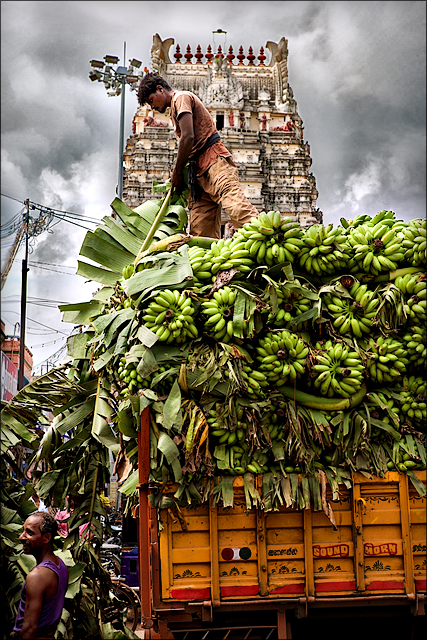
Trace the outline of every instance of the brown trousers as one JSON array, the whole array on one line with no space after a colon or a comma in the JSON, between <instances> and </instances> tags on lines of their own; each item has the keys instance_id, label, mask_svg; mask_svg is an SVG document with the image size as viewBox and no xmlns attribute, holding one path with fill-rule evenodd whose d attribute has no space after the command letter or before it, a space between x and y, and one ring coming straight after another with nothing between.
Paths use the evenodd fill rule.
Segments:
<instances>
[{"instance_id":1,"label":"brown trousers","mask_svg":"<svg viewBox=\"0 0 427 640\"><path fill-rule=\"evenodd\" d=\"M252 217L258 217L258 211L249 201L244 194L238 178L238 169L231 158L218 156L214 164L197 179L202 191L201 200L196 202L189 196L190 235L217 238L221 238L221 207L228 214L235 229L241 228L246 223L250 221Z\"/></svg>"}]
</instances>

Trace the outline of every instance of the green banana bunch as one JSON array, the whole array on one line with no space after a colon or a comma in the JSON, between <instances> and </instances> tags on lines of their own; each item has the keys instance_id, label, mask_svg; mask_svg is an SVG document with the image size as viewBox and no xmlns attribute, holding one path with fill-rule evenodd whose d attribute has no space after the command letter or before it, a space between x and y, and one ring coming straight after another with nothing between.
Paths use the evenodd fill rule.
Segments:
<instances>
[{"instance_id":1,"label":"green banana bunch","mask_svg":"<svg viewBox=\"0 0 427 640\"><path fill-rule=\"evenodd\" d=\"M358 391L362 386L364 374L364 367L361 359L357 352L352 350L344 342L333 342L329 340L322 344L319 342L315 344L316 354L316 363L311 368L311 372L315 374L312 383L315 388L319 389L322 396L333 397L337 395L344 397L349 397Z\"/></svg>"},{"instance_id":2,"label":"green banana bunch","mask_svg":"<svg viewBox=\"0 0 427 640\"><path fill-rule=\"evenodd\" d=\"M259 340L259 346L256 347L257 355L257 359L260 363L260 371L264 373L269 381L274 383L278 386L286 384L288 379L293 381L302 376L305 372L309 350L304 341L300 336L285 329L267 333L265 337Z\"/></svg>"},{"instance_id":3,"label":"green banana bunch","mask_svg":"<svg viewBox=\"0 0 427 640\"><path fill-rule=\"evenodd\" d=\"M294 221L290 218L282 218L280 211L270 211L267 213L262 211L258 218L253 218L251 222L247 223L239 230L238 234L246 240L245 246L251 256L257 264L271 266L285 262L294 262L295 257L300 251L303 245L302 239L303 233L298 222Z\"/></svg>"},{"instance_id":4,"label":"green banana bunch","mask_svg":"<svg viewBox=\"0 0 427 640\"><path fill-rule=\"evenodd\" d=\"M204 323L204 327L207 333L214 336L216 340L228 343L233 336L234 329L233 320L233 308L237 293L235 289L226 286L215 292L209 300L202 302L201 307L202 312L206 319Z\"/></svg>"},{"instance_id":5,"label":"green banana bunch","mask_svg":"<svg viewBox=\"0 0 427 640\"><path fill-rule=\"evenodd\" d=\"M213 255L211 250L206 250L200 247L194 246L188 248L188 255L194 278L195 285L198 286L204 282L207 281L211 282L213 278L212 271L211 273Z\"/></svg>"},{"instance_id":6,"label":"green banana bunch","mask_svg":"<svg viewBox=\"0 0 427 640\"><path fill-rule=\"evenodd\" d=\"M412 324L423 324L426 319L426 304L427 282L427 278L425 273L416 273L414 274L407 274L403 276L399 276L394 280L395 284L406 296L406 303L402 302L402 310Z\"/></svg>"},{"instance_id":7,"label":"green banana bunch","mask_svg":"<svg viewBox=\"0 0 427 640\"><path fill-rule=\"evenodd\" d=\"M245 382L246 386L246 392L252 396L256 396L260 398L264 398L266 394L265 389L268 385L268 380L266 375L260 371L258 371L252 367L245 363L244 363L242 367L241 374Z\"/></svg>"},{"instance_id":8,"label":"green banana bunch","mask_svg":"<svg viewBox=\"0 0 427 640\"><path fill-rule=\"evenodd\" d=\"M411 442L409 446L407 437L404 435L399 442L399 449L397 453L397 459L387 461L387 469L392 470L396 470L396 468L400 471L405 472L414 469L424 469L426 468L422 461L421 457L419 453L419 448L421 447L425 448L421 441L415 439L410 434Z\"/></svg>"},{"instance_id":9,"label":"green banana bunch","mask_svg":"<svg viewBox=\"0 0 427 640\"><path fill-rule=\"evenodd\" d=\"M292 283L282 284L276 288L278 303L278 310L275 315L270 311L267 317L267 323L279 327L284 327L294 320L298 325L298 317L310 309L312 305L311 300L307 298L302 294L294 290L293 287L295 285L302 288L307 288L296 278Z\"/></svg>"},{"instance_id":10,"label":"green banana bunch","mask_svg":"<svg viewBox=\"0 0 427 640\"><path fill-rule=\"evenodd\" d=\"M284 434L285 404L282 400L277 402L272 402L268 411L263 415L262 426L264 434L264 438L267 444L276 442L280 442Z\"/></svg>"},{"instance_id":11,"label":"green banana bunch","mask_svg":"<svg viewBox=\"0 0 427 640\"><path fill-rule=\"evenodd\" d=\"M207 415L207 422L209 426L209 435L213 439L215 446L213 460L216 458L215 454L217 447L221 447L221 462L217 460L217 466L218 470L225 469L233 475L242 475L248 470L247 465L251 458L250 449L247 439L248 425L244 421L242 408L240 408L237 414L237 421L234 429L233 428L227 411L221 415L214 409L210 410Z\"/></svg>"},{"instance_id":12,"label":"green banana bunch","mask_svg":"<svg viewBox=\"0 0 427 640\"><path fill-rule=\"evenodd\" d=\"M372 274L376 276L383 272L392 271L396 270L398 265L405 260L405 253L402 249L401 243L397 234L392 227L395 218L390 216L389 218L384 217L379 221L374 224L375 217L371 223L366 223L350 231L347 235L347 241L351 258L348 264L348 268L352 271L361 271ZM393 212L387 212L385 213L394 216Z\"/></svg>"},{"instance_id":13,"label":"green banana bunch","mask_svg":"<svg viewBox=\"0 0 427 640\"><path fill-rule=\"evenodd\" d=\"M403 342L396 338L392 337L386 338L382 335L375 338L371 337L367 340L361 342L360 346L366 352L367 360L367 372L371 379L379 383L387 382L391 382L403 376L409 363L408 353Z\"/></svg>"},{"instance_id":14,"label":"green banana bunch","mask_svg":"<svg viewBox=\"0 0 427 640\"><path fill-rule=\"evenodd\" d=\"M403 341L407 350L409 361L416 367L425 367L427 362L427 331L425 326L417 326L415 325L408 328L407 331L403 337Z\"/></svg>"},{"instance_id":15,"label":"green banana bunch","mask_svg":"<svg viewBox=\"0 0 427 640\"><path fill-rule=\"evenodd\" d=\"M123 385L120 394L121 396L125 396L134 393L139 389L146 388L149 384L148 380L144 380L137 370L137 362L132 362L126 363L126 358L122 357L119 362L119 366L117 370L118 376Z\"/></svg>"},{"instance_id":16,"label":"green banana bunch","mask_svg":"<svg viewBox=\"0 0 427 640\"><path fill-rule=\"evenodd\" d=\"M413 375L411 376L405 376L402 382L402 390L398 389L399 394L403 399L400 409L402 414L403 420L407 420L415 427L421 427L425 432L427 414L426 410L427 404L426 405L427 386L425 380L421 377Z\"/></svg>"},{"instance_id":17,"label":"green banana bunch","mask_svg":"<svg viewBox=\"0 0 427 640\"><path fill-rule=\"evenodd\" d=\"M125 266L122 271L123 278L126 279L130 278L133 275L134 271L134 265L132 264L128 264L130 265Z\"/></svg>"},{"instance_id":18,"label":"green banana bunch","mask_svg":"<svg viewBox=\"0 0 427 640\"><path fill-rule=\"evenodd\" d=\"M230 259L231 255L231 250L229 246L231 239L225 240L223 238L213 243L210 250L212 254L212 262L211 271L212 275L216 275L218 271L222 271L230 269L234 266Z\"/></svg>"},{"instance_id":19,"label":"green banana bunch","mask_svg":"<svg viewBox=\"0 0 427 640\"><path fill-rule=\"evenodd\" d=\"M371 216L364 214L359 214L354 219L350 219L340 218L340 222L344 230L355 228L372 220Z\"/></svg>"},{"instance_id":20,"label":"green banana bunch","mask_svg":"<svg viewBox=\"0 0 427 640\"><path fill-rule=\"evenodd\" d=\"M246 245L247 241L243 235L238 232L233 235L233 237L225 242L225 246L231 253L227 260L228 263L231 263L231 268L237 268L243 275L248 273L257 266L254 256L251 255ZM223 270L222 266L219 270Z\"/></svg>"},{"instance_id":21,"label":"green banana bunch","mask_svg":"<svg viewBox=\"0 0 427 640\"><path fill-rule=\"evenodd\" d=\"M336 273L337 270L345 267L347 259L344 252L344 248L340 244L346 237L342 230L338 226L335 230L332 223L325 227L320 224L316 224L309 227L305 232L303 239L304 246L299 253L299 265L308 273L312 275L318 276Z\"/></svg>"},{"instance_id":22,"label":"green banana bunch","mask_svg":"<svg viewBox=\"0 0 427 640\"><path fill-rule=\"evenodd\" d=\"M365 333L369 333L371 325L376 314L379 303L379 299L375 296L375 292L369 289L367 285L354 280L349 290L350 297L340 297L329 292L323 295L323 302L329 314L334 318L333 322L333 326L342 335L350 333L359 339Z\"/></svg>"},{"instance_id":23,"label":"green banana bunch","mask_svg":"<svg viewBox=\"0 0 427 640\"><path fill-rule=\"evenodd\" d=\"M410 221L402 231L403 235L402 245L405 250L405 260L413 266L425 266L427 262L426 235L426 229L427 225L426 220L416 219Z\"/></svg>"},{"instance_id":24,"label":"green banana bunch","mask_svg":"<svg viewBox=\"0 0 427 640\"><path fill-rule=\"evenodd\" d=\"M192 299L182 291L163 289L158 294L148 306L145 313L142 318L145 325L151 330L158 335L160 341L170 343L181 343L198 337L198 332L193 317L195 310L192 304Z\"/></svg>"}]
</instances>

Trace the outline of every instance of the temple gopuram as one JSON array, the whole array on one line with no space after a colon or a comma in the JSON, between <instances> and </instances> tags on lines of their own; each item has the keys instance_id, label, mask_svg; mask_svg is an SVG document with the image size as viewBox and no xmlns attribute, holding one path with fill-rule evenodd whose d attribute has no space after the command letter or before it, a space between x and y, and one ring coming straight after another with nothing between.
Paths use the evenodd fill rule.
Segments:
<instances>
[{"instance_id":1,"label":"temple gopuram","mask_svg":"<svg viewBox=\"0 0 427 640\"><path fill-rule=\"evenodd\" d=\"M312 163L309 144L303 139L303 124L289 83L287 66L288 44L284 37L277 43L270 41L255 55L251 46L245 54L241 45L236 56L231 45L225 53L220 45L214 54L210 45L203 54L199 45L193 55L189 44L184 55L177 44L171 61L170 51L175 39L169 38L163 41L157 33L153 38L151 53L151 70L163 76L174 90L187 90L195 93L210 112L225 146L232 152L244 193L259 211L277 210L300 221L301 227L322 221L322 213L316 207L317 196L316 181L310 169ZM132 133L127 141L124 156L123 201L133 209L146 200L158 197L152 190L152 181L165 182L169 177L175 161L178 145L169 115L169 108L164 115L151 111L148 105L138 107L132 123ZM223 211L222 224L227 223L228 217Z\"/></svg>"}]
</instances>

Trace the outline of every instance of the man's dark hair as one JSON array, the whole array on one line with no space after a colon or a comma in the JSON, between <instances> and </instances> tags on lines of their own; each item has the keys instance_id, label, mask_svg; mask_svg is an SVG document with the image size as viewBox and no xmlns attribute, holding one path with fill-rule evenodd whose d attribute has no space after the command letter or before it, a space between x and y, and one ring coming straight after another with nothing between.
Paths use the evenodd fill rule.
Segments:
<instances>
[{"instance_id":1,"label":"man's dark hair","mask_svg":"<svg viewBox=\"0 0 427 640\"><path fill-rule=\"evenodd\" d=\"M147 73L143 78L140 83L138 90L138 103L142 106L146 103L148 98L151 94L156 92L157 86L161 86L168 90L172 90L170 86L165 79L156 73Z\"/></svg>"},{"instance_id":2,"label":"man's dark hair","mask_svg":"<svg viewBox=\"0 0 427 640\"><path fill-rule=\"evenodd\" d=\"M51 533L52 537L52 542L54 537L58 534L58 524L55 518L52 517L49 513L39 511L30 515L34 516L38 516L40 518L40 522L39 526L41 534Z\"/></svg>"}]
</instances>

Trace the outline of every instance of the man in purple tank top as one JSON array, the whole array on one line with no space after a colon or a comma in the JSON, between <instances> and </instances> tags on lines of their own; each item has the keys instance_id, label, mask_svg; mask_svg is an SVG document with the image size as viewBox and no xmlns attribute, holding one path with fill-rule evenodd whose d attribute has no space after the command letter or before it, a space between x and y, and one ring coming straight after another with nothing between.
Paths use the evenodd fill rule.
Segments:
<instances>
[{"instance_id":1,"label":"man in purple tank top","mask_svg":"<svg viewBox=\"0 0 427 640\"><path fill-rule=\"evenodd\" d=\"M11 637L23 640L44 640L53 639L55 630L61 616L68 584L68 571L63 561L53 553L53 541L58 529L56 520L45 512L36 512L28 517L24 523L23 533L18 537L22 541L24 553L34 555L37 562L36 567L28 574L22 589L20 602L14 628Z\"/></svg>"}]
</instances>

